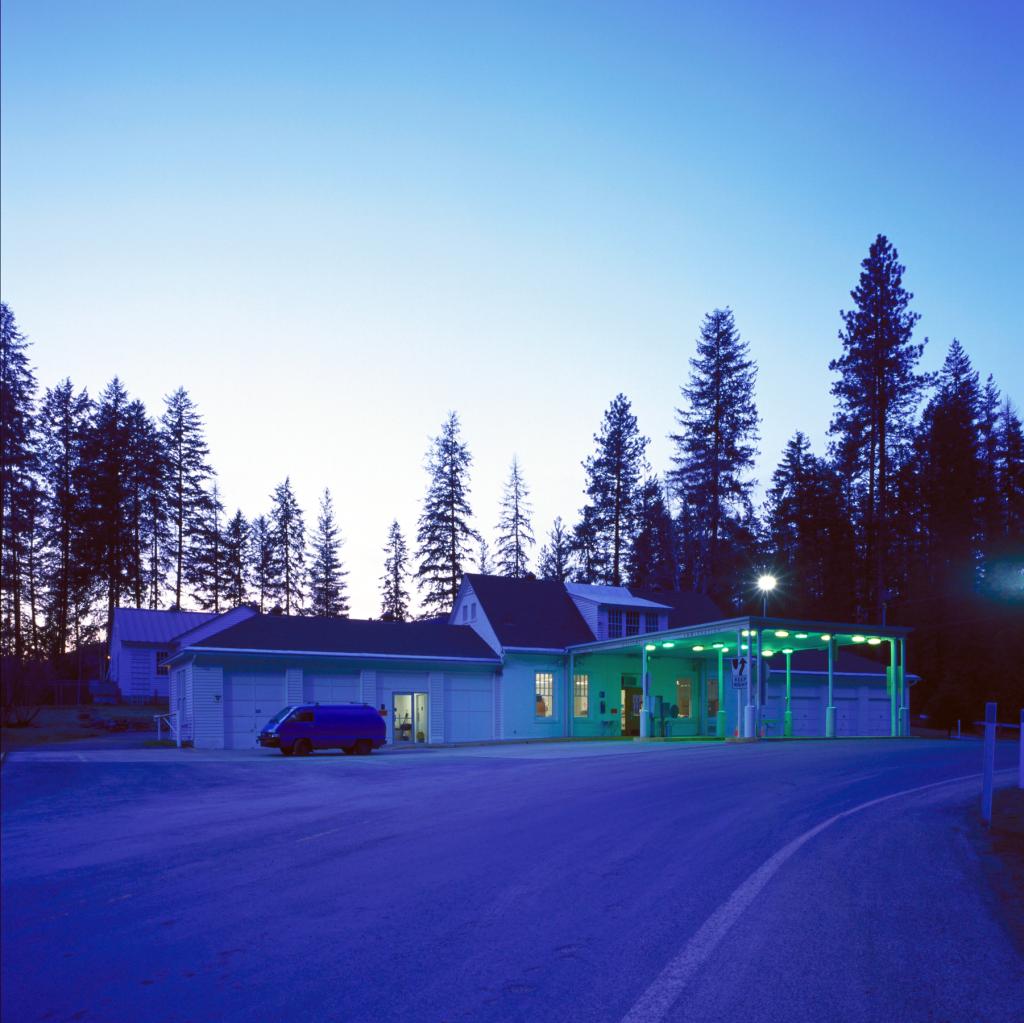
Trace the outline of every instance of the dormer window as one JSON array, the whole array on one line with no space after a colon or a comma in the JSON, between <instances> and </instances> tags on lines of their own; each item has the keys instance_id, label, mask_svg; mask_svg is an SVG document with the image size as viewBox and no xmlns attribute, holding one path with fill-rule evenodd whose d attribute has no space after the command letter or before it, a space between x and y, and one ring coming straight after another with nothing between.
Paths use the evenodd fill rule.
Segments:
<instances>
[{"instance_id":1,"label":"dormer window","mask_svg":"<svg viewBox=\"0 0 1024 1023\"><path fill-rule=\"evenodd\" d=\"M608 638L619 638L623 635L622 628L623 624L621 610L615 609L608 609L608 625L607 630Z\"/></svg>"},{"instance_id":2,"label":"dormer window","mask_svg":"<svg viewBox=\"0 0 1024 1023\"><path fill-rule=\"evenodd\" d=\"M634 636L640 634L640 613L633 611L627 611L625 617L625 632L626 636Z\"/></svg>"},{"instance_id":3,"label":"dormer window","mask_svg":"<svg viewBox=\"0 0 1024 1023\"><path fill-rule=\"evenodd\" d=\"M645 623L644 631L648 633L659 631L659 616L656 614L648 613L644 615Z\"/></svg>"}]
</instances>

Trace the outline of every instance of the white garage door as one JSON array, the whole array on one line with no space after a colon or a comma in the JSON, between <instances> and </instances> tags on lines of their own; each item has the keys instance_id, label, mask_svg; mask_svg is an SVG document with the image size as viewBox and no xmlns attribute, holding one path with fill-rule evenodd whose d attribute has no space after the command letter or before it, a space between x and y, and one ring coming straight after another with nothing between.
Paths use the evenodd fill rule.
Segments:
<instances>
[{"instance_id":1,"label":"white garage door","mask_svg":"<svg viewBox=\"0 0 1024 1023\"><path fill-rule=\"evenodd\" d=\"M357 675L305 675L303 688L304 700L311 703L336 704L359 702L359 680Z\"/></svg>"},{"instance_id":2,"label":"white garage door","mask_svg":"<svg viewBox=\"0 0 1024 1023\"><path fill-rule=\"evenodd\" d=\"M807 690L799 692L794 688L791 702L793 718L793 736L804 737L824 736L825 730L825 701L822 694L812 690Z\"/></svg>"},{"instance_id":3,"label":"white garage door","mask_svg":"<svg viewBox=\"0 0 1024 1023\"><path fill-rule=\"evenodd\" d=\"M891 736L890 701L887 696L868 696L865 705L865 714L866 720L863 734L877 736Z\"/></svg>"},{"instance_id":4,"label":"white garage door","mask_svg":"<svg viewBox=\"0 0 1024 1023\"><path fill-rule=\"evenodd\" d=\"M464 676L451 676L445 679L445 741L469 741L493 738L493 681L490 675L468 675Z\"/></svg>"},{"instance_id":5,"label":"white garage door","mask_svg":"<svg viewBox=\"0 0 1024 1023\"><path fill-rule=\"evenodd\" d=\"M836 710L836 737L856 736L863 734L861 730L859 694L855 690L842 694L834 691L834 703Z\"/></svg>"},{"instance_id":6,"label":"white garage door","mask_svg":"<svg viewBox=\"0 0 1024 1023\"><path fill-rule=\"evenodd\" d=\"M252 748L256 745L257 733L266 722L286 705L285 675L251 675L231 674L226 676L224 686L225 716L224 725L225 747L236 749Z\"/></svg>"}]
</instances>

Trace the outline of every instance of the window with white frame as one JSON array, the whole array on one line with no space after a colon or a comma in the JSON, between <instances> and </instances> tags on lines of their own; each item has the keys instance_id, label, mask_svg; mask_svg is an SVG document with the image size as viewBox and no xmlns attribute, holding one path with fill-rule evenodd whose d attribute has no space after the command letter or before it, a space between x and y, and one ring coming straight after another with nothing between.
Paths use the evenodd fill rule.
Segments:
<instances>
[{"instance_id":1,"label":"window with white frame","mask_svg":"<svg viewBox=\"0 0 1024 1023\"><path fill-rule=\"evenodd\" d=\"M647 613L644 617L644 632L649 633L659 631L659 616L655 613Z\"/></svg>"},{"instance_id":2,"label":"window with white frame","mask_svg":"<svg viewBox=\"0 0 1024 1023\"><path fill-rule=\"evenodd\" d=\"M574 674L574 716L578 718L584 718L589 716L589 676L586 674Z\"/></svg>"},{"instance_id":3,"label":"window with white frame","mask_svg":"<svg viewBox=\"0 0 1024 1023\"><path fill-rule=\"evenodd\" d=\"M553 716L554 675L550 672L535 672L535 713L537 718L549 718Z\"/></svg>"},{"instance_id":4,"label":"window with white frame","mask_svg":"<svg viewBox=\"0 0 1024 1023\"><path fill-rule=\"evenodd\" d=\"M640 634L640 613L635 611L627 611L625 617L625 636L634 636Z\"/></svg>"},{"instance_id":5,"label":"window with white frame","mask_svg":"<svg viewBox=\"0 0 1024 1023\"><path fill-rule=\"evenodd\" d=\"M608 638L618 638L623 635L622 628L622 614L621 610L615 609L609 609L607 613L607 634Z\"/></svg>"},{"instance_id":6,"label":"window with white frame","mask_svg":"<svg viewBox=\"0 0 1024 1023\"><path fill-rule=\"evenodd\" d=\"M159 676L167 676L170 672L167 664L167 660L170 656L170 652L166 651L156 651L156 674Z\"/></svg>"}]
</instances>

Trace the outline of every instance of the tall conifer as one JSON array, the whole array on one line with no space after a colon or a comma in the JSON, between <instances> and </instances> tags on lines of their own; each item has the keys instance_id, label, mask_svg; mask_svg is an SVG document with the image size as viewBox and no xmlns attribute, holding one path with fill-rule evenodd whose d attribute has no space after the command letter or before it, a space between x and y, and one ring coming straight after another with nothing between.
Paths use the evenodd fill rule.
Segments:
<instances>
[{"instance_id":1,"label":"tall conifer","mask_svg":"<svg viewBox=\"0 0 1024 1023\"><path fill-rule=\"evenodd\" d=\"M522 475L517 458L514 456L501 501L501 512L497 528L497 550L496 559L498 572L505 576L518 579L525 577L529 569L529 550L535 543L531 522L531 508L528 489Z\"/></svg>"},{"instance_id":2,"label":"tall conifer","mask_svg":"<svg viewBox=\"0 0 1024 1023\"><path fill-rule=\"evenodd\" d=\"M757 451L758 419L754 393L757 370L749 352L749 344L741 339L731 309L715 309L704 317L695 357L691 358L689 382L680 389L686 404L675 412L681 432L669 436L674 445L673 468L668 477L672 489L686 510L685 525L693 560L685 568L694 588L731 601L744 558L736 548L737 539L750 533L743 523L751 517L751 493L756 482L751 476Z\"/></svg>"},{"instance_id":3,"label":"tall conifer","mask_svg":"<svg viewBox=\"0 0 1024 1023\"><path fill-rule=\"evenodd\" d=\"M481 539L470 524L471 512L469 501L469 474L472 458L468 448L461 438L458 416L452 411L446 420L439 435L432 441L427 457L428 487L418 525L416 554L419 564L416 572L424 615L428 617L449 612L454 602L466 563L470 556L470 544Z\"/></svg>"},{"instance_id":4,"label":"tall conifer","mask_svg":"<svg viewBox=\"0 0 1024 1023\"><path fill-rule=\"evenodd\" d=\"M903 285L904 266L900 264L897 251L883 234L877 236L863 262L858 285L851 293L855 307L842 313L843 327L838 336L844 350L828 367L839 375L831 387L837 408L830 427L836 468L853 484L858 532L862 556L862 600L869 613L880 616L890 580L887 568L891 550L892 516L896 500L895 489L899 466L909 457L916 411L926 377L916 371L925 345L913 342L913 330L920 316L909 308L913 296Z\"/></svg>"},{"instance_id":5,"label":"tall conifer","mask_svg":"<svg viewBox=\"0 0 1024 1023\"><path fill-rule=\"evenodd\" d=\"M405 586L409 575L409 555L406 542L401 531L398 521L394 519L389 530L387 543L384 549L385 557L384 572L381 578L381 618L390 621L407 621L410 616L410 595Z\"/></svg>"},{"instance_id":6,"label":"tall conifer","mask_svg":"<svg viewBox=\"0 0 1024 1023\"><path fill-rule=\"evenodd\" d=\"M571 539L560 517L556 517L548 536L548 541L540 550L538 558L538 570L542 579L560 582L568 581L569 576L571 554L572 556Z\"/></svg>"},{"instance_id":7,"label":"tall conifer","mask_svg":"<svg viewBox=\"0 0 1024 1023\"><path fill-rule=\"evenodd\" d=\"M273 578L274 594L286 615L302 613L305 597L304 579L305 575L305 529L303 516L290 482L289 477L273 491L270 518L271 540L273 556Z\"/></svg>"},{"instance_id":8,"label":"tall conifer","mask_svg":"<svg viewBox=\"0 0 1024 1023\"><path fill-rule=\"evenodd\" d=\"M349 609L346 597L346 572L340 557L341 540L335 517L332 498L329 489L325 489L321 499L316 529L311 542L312 555L309 572L310 594L310 610L313 615L324 617L347 617Z\"/></svg>"}]
</instances>

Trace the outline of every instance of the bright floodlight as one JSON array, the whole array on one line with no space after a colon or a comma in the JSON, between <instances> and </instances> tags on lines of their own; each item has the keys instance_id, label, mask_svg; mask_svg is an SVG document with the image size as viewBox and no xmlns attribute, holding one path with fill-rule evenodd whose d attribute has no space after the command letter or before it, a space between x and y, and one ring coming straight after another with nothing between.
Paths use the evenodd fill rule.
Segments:
<instances>
[{"instance_id":1,"label":"bright floodlight","mask_svg":"<svg viewBox=\"0 0 1024 1023\"><path fill-rule=\"evenodd\" d=\"M764 574L759 577L757 581L757 585L759 589L765 592L771 592L775 587L777 581L775 577L769 574Z\"/></svg>"}]
</instances>

